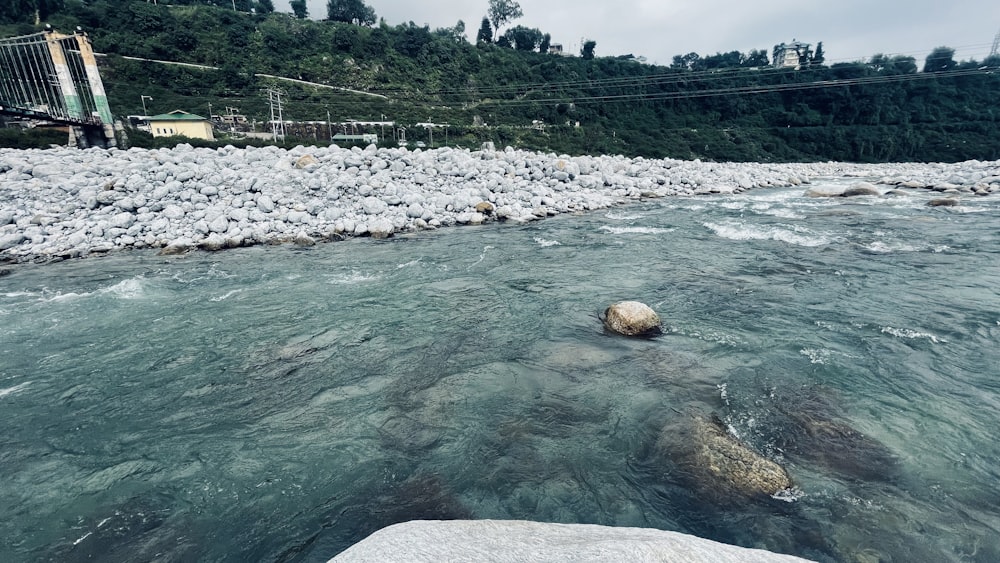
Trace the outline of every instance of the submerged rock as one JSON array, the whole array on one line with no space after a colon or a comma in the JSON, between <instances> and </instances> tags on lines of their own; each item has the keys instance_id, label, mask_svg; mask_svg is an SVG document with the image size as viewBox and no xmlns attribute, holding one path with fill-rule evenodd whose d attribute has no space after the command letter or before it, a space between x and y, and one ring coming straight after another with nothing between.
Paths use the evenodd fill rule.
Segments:
<instances>
[{"instance_id":1,"label":"submerged rock","mask_svg":"<svg viewBox=\"0 0 1000 563\"><path fill-rule=\"evenodd\" d=\"M818 186L809 189L804 192L804 196L813 198L834 197L842 197L845 191L838 187L822 186Z\"/></svg>"},{"instance_id":2,"label":"submerged rock","mask_svg":"<svg viewBox=\"0 0 1000 563\"><path fill-rule=\"evenodd\" d=\"M776 429L774 441L790 458L809 461L826 467L843 477L869 481L893 481L899 474L899 459L882 443L860 432L847 423L830 398L814 392L788 400L778 401L775 406L777 411L786 417L787 423Z\"/></svg>"},{"instance_id":3,"label":"submerged rock","mask_svg":"<svg viewBox=\"0 0 1000 563\"><path fill-rule=\"evenodd\" d=\"M855 480L891 482L899 476L899 462L897 456L885 445L852 427L830 390L814 387L796 388L784 386L777 391L769 385L766 391L747 394L727 388L725 399L730 408L732 423L759 447L779 450L790 462L814 465L848 479ZM741 420L754 420L753 425L741 424Z\"/></svg>"},{"instance_id":4,"label":"submerged rock","mask_svg":"<svg viewBox=\"0 0 1000 563\"><path fill-rule=\"evenodd\" d=\"M872 196L882 196L881 192L872 184L865 182L861 182L845 190L842 194L843 197Z\"/></svg>"},{"instance_id":5,"label":"submerged rock","mask_svg":"<svg viewBox=\"0 0 1000 563\"><path fill-rule=\"evenodd\" d=\"M689 418L688 425L678 428L670 424L664 428L657 443L658 452L676 461L682 470L682 474L697 489L708 495L724 500L728 497L771 497L792 487L791 479L783 467L761 455L732 435L718 417L695 416Z\"/></svg>"},{"instance_id":6,"label":"submerged rock","mask_svg":"<svg viewBox=\"0 0 1000 563\"><path fill-rule=\"evenodd\" d=\"M938 207L955 206L959 205L959 200L955 198L939 198L928 201L927 206L934 207Z\"/></svg>"},{"instance_id":7,"label":"submerged rock","mask_svg":"<svg viewBox=\"0 0 1000 563\"><path fill-rule=\"evenodd\" d=\"M659 316L648 306L638 301L623 301L611 305L604 312L602 320L604 325L607 330L626 336L653 336L661 334L661 322Z\"/></svg>"}]
</instances>

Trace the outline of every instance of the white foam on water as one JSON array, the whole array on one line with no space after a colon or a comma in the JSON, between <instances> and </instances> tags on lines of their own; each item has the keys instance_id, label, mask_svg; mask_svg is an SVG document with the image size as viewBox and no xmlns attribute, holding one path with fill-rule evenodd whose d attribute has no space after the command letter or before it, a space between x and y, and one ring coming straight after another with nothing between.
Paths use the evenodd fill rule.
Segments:
<instances>
[{"instance_id":1,"label":"white foam on water","mask_svg":"<svg viewBox=\"0 0 1000 563\"><path fill-rule=\"evenodd\" d=\"M703 226L713 231L719 237L734 240L772 240L805 247L819 247L834 242L834 238L814 233L803 227L782 225L765 226L749 225L745 223L728 222L726 223L703 223Z\"/></svg>"},{"instance_id":2,"label":"white foam on water","mask_svg":"<svg viewBox=\"0 0 1000 563\"><path fill-rule=\"evenodd\" d=\"M355 270L350 273L327 277L327 283L334 285L350 285L372 281L379 280L380 276L376 274L361 272Z\"/></svg>"},{"instance_id":3,"label":"white foam on water","mask_svg":"<svg viewBox=\"0 0 1000 563\"><path fill-rule=\"evenodd\" d=\"M475 266L481 263L485 260L486 255L488 251L493 249L493 246L488 245L483 248L482 254L481 253L478 260L474 263L470 265L468 269L470 269Z\"/></svg>"},{"instance_id":4,"label":"white foam on water","mask_svg":"<svg viewBox=\"0 0 1000 563\"><path fill-rule=\"evenodd\" d=\"M744 345L744 341L737 336L713 331L702 332L697 330L689 332L672 326L669 330L670 333L693 338L716 344L721 344L734 347Z\"/></svg>"},{"instance_id":5,"label":"white foam on water","mask_svg":"<svg viewBox=\"0 0 1000 563\"><path fill-rule=\"evenodd\" d=\"M100 294L110 294L116 297L124 299L135 299L141 297L144 292L144 279L140 276L124 280L110 287L99 290Z\"/></svg>"},{"instance_id":6,"label":"white foam on water","mask_svg":"<svg viewBox=\"0 0 1000 563\"><path fill-rule=\"evenodd\" d=\"M964 206L960 205L949 208L952 210L959 213L966 214L983 213L991 210L989 208L981 207L976 207Z\"/></svg>"},{"instance_id":7,"label":"white foam on water","mask_svg":"<svg viewBox=\"0 0 1000 563\"><path fill-rule=\"evenodd\" d=\"M56 303L76 300L97 295L107 295L121 299L136 299L142 297L145 292L145 281L142 275L123 280L108 287L102 288L92 292L79 292L56 293L53 295L47 288L43 288L42 297L38 298L40 302L47 302Z\"/></svg>"},{"instance_id":8,"label":"white foam on water","mask_svg":"<svg viewBox=\"0 0 1000 563\"><path fill-rule=\"evenodd\" d=\"M215 302L220 302L225 300L234 295L241 293L245 291L245 289L235 289L237 290L232 290L221 296L211 298L210 301Z\"/></svg>"},{"instance_id":9,"label":"white foam on water","mask_svg":"<svg viewBox=\"0 0 1000 563\"><path fill-rule=\"evenodd\" d=\"M945 340L929 333L921 332L908 329L903 329L886 326L887 327L881 327L881 333L889 334L896 337L908 339L927 339L936 344L939 343L945 343Z\"/></svg>"},{"instance_id":10,"label":"white foam on water","mask_svg":"<svg viewBox=\"0 0 1000 563\"><path fill-rule=\"evenodd\" d=\"M77 545L83 541L88 537L92 535L92 532L88 532L73 542L73 546Z\"/></svg>"},{"instance_id":11,"label":"white foam on water","mask_svg":"<svg viewBox=\"0 0 1000 563\"><path fill-rule=\"evenodd\" d=\"M877 504L870 500L856 497L848 497L844 496L842 500L853 506L875 511L880 511L884 510L884 506Z\"/></svg>"},{"instance_id":12,"label":"white foam on water","mask_svg":"<svg viewBox=\"0 0 1000 563\"><path fill-rule=\"evenodd\" d=\"M897 252L918 252L926 249L926 247L899 242L890 242L876 241L862 246L864 248L872 253L887 254Z\"/></svg>"},{"instance_id":13,"label":"white foam on water","mask_svg":"<svg viewBox=\"0 0 1000 563\"><path fill-rule=\"evenodd\" d=\"M720 395L720 399L729 407L728 392L728 384L724 383L716 386L719 391Z\"/></svg>"},{"instance_id":14,"label":"white foam on water","mask_svg":"<svg viewBox=\"0 0 1000 563\"><path fill-rule=\"evenodd\" d=\"M786 219L805 219L804 215L795 212L790 209L782 207L766 207L760 206L763 208L759 209L755 206L751 208L752 211L761 215L771 216Z\"/></svg>"},{"instance_id":15,"label":"white foam on water","mask_svg":"<svg viewBox=\"0 0 1000 563\"><path fill-rule=\"evenodd\" d=\"M792 487L794 488L784 489L779 491L770 497L774 499L790 503L795 502L806 496L806 493L797 487Z\"/></svg>"},{"instance_id":16,"label":"white foam on water","mask_svg":"<svg viewBox=\"0 0 1000 563\"><path fill-rule=\"evenodd\" d=\"M0 389L0 398L17 393L21 391L32 383L30 381L8 388Z\"/></svg>"},{"instance_id":17,"label":"white foam on water","mask_svg":"<svg viewBox=\"0 0 1000 563\"><path fill-rule=\"evenodd\" d=\"M11 292L9 293L3 293L3 297L9 298L26 297L30 297L38 295L37 293L29 292Z\"/></svg>"},{"instance_id":18,"label":"white foam on water","mask_svg":"<svg viewBox=\"0 0 1000 563\"><path fill-rule=\"evenodd\" d=\"M557 246L561 244L557 241L544 239L540 237L536 237L533 239L540 247L546 247Z\"/></svg>"},{"instance_id":19,"label":"white foam on water","mask_svg":"<svg viewBox=\"0 0 1000 563\"><path fill-rule=\"evenodd\" d=\"M402 269L418 265L421 261L421 259L419 258L405 263L399 264L395 267L398 269Z\"/></svg>"},{"instance_id":20,"label":"white foam on water","mask_svg":"<svg viewBox=\"0 0 1000 563\"><path fill-rule=\"evenodd\" d=\"M613 220L630 221L639 219L644 216L640 214L630 214L612 211L605 214L605 217Z\"/></svg>"},{"instance_id":21,"label":"white foam on water","mask_svg":"<svg viewBox=\"0 0 1000 563\"><path fill-rule=\"evenodd\" d=\"M800 354L807 356L812 364L817 364L826 365L832 354L831 350L823 349L800 349Z\"/></svg>"},{"instance_id":22,"label":"white foam on water","mask_svg":"<svg viewBox=\"0 0 1000 563\"><path fill-rule=\"evenodd\" d=\"M63 294L59 293L53 296L40 298L39 301L44 302L60 302L69 301L93 295L93 293L89 292L79 293L73 292Z\"/></svg>"},{"instance_id":23,"label":"white foam on water","mask_svg":"<svg viewBox=\"0 0 1000 563\"><path fill-rule=\"evenodd\" d=\"M627 234L661 234L673 232L675 229L669 229L649 227L620 227L602 226L600 229L614 235Z\"/></svg>"}]
</instances>

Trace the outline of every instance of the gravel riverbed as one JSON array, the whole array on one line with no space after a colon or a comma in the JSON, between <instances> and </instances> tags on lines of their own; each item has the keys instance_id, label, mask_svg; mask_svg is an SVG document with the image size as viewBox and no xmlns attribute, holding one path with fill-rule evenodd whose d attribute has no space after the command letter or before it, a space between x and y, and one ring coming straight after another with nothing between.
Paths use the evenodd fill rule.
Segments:
<instances>
[{"instance_id":1,"label":"gravel riverbed","mask_svg":"<svg viewBox=\"0 0 1000 563\"><path fill-rule=\"evenodd\" d=\"M836 178L855 178L880 185L881 194L900 188L934 190L954 198L990 195L1000 191L1000 161L946 164L722 163L601 156L569 156L514 150L421 149L361 147L234 148L198 149L182 144L172 149L84 150L57 148L45 150L0 149L0 262L40 262L88 256L126 249L160 248L166 254L285 242L306 245L353 236L389 237L395 233L496 221L525 222L559 214L607 208L643 198L741 193L755 188L794 186Z\"/></svg>"}]
</instances>

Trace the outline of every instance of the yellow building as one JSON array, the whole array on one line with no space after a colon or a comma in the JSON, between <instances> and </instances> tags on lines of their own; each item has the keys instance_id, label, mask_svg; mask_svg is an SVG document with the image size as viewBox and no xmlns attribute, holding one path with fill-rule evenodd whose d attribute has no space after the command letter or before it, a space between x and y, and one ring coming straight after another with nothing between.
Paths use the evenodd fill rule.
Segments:
<instances>
[{"instance_id":1,"label":"yellow building","mask_svg":"<svg viewBox=\"0 0 1000 563\"><path fill-rule=\"evenodd\" d=\"M184 137L208 140L215 140L210 122L203 117L178 110L169 113L155 116L149 118L150 131L154 137L185 136Z\"/></svg>"}]
</instances>

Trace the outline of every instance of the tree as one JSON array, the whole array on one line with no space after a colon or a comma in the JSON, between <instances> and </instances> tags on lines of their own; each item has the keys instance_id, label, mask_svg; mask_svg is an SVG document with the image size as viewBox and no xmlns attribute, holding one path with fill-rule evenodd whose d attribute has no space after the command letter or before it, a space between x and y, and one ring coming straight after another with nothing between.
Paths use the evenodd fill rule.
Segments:
<instances>
[{"instance_id":1,"label":"tree","mask_svg":"<svg viewBox=\"0 0 1000 563\"><path fill-rule=\"evenodd\" d=\"M477 34L476 43L492 43L493 37L493 30L488 18L484 17L482 20L481 26Z\"/></svg>"},{"instance_id":2,"label":"tree","mask_svg":"<svg viewBox=\"0 0 1000 563\"><path fill-rule=\"evenodd\" d=\"M65 5L64 0L4 0L4 6L0 6L0 22L28 22L37 23L64 9Z\"/></svg>"},{"instance_id":3,"label":"tree","mask_svg":"<svg viewBox=\"0 0 1000 563\"><path fill-rule=\"evenodd\" d=\"M308 9L306 0L289 0L289 3L295 17L299 19L304 19L308 18Z\"/></svg>"},{"instance_id":4,"label":"tree","mask_svg":"<svg viewBox=\"0 0 1000 563\"><path fill-rule=\"evenodd\" d=\"M274 12L275 8L272 0L257 0L255 8L255 12L258 14L269 14Z\"/></svg>"},{"instance_id":5,"label":"tree","mask_svg":"<svg viewBox=\"0 0 1000 563\"><path fill-rule=\"evenodd\" d=\"M822 65L825 61L825 56L823 48L823 44L821 40L817 45L816 49L811 59L810 64L812 66L818 66Z\"/></svg>"},{"instance_id":6,"label":"tree","mask_svg":"<svg viewBox=\"0 0 1000 563\"><path fill-rule=\"evenodd\" d=\"M551 45L551 35L547 33L542 37L541 43L540 43L538 48L539 52L544 54L548 52Z\"/></svg>"},{"instance_id":7,"label":"tree","mask_svg":"<svg viewBox=\"0 0 1000 563\"><path fill-rule=\"evenodd\" d=\"M542 32L535 28L529 28L522 26L517 26L508 30L504 35L508 42L518 51L533 51L537 49L543 38Z\"/></svg>"},{"instance_id":8,"label":"tree","mask_svg":"<svg viewBox=\"0 0 1000 563\"><path fill-rule=\"evenodd\" d=\"M363 0L328 0L327 7L327 19L331 21L347 23L368 26L374 25L377 20L376 14L373 8L365 4Z\"/></svg>"},{"instance_id":9,"label":"tree","mask_svg":"<svg viewBox=\"0 0 1000 563\"><path fill-rule=\"evenodd\" d=\"M928 56L925 61L923 72L938 72L953 70L957 64L954 60L954 49L942 46L934 49Z\"/></svg>"},{"instance_id":10,"label":"tree","mask_svg":"<svg viewBox=\"0 0 1000 563\"><path fill-rule=\"evenodd\" d=\"M489 4L487 16L494 30L494 34L498 34L500 27L523 16L523 12L517 2L513 0L489 0Z\"/></svg>"},{"instance_id":11,"label":"tree","mask_svg":"<svg viewBox=\"0 0 1000 563\"><path fill-rule=\"evenodd\" d=\"M750 67L765 67L769 65L768 55L766 50L758 50L754 49L749 52L744 59L743 66Z\"/></svg>"},{"instance_id":12,"label":"tree","mask_svg":"<svg viewBox=\"0 0 1000 563\"><path fill-rule=\"evenodd\" d=\"M586 40L583 44L581 51L581 57L585 60L590 60L594 58L594 53L596 46L596 41L592 40Z\"/></svg>"},{"instance_id":13,"label":"tree","mask_svg":"<svg viewBox=\"0 0 1000 563\"><path fill-rule=\"evenodd\" d=\"M892 64L895 71L899 74L915 74L917 71L916 59L911 56L897 55L892 58Z\"/></svg>"}]
</instances>

